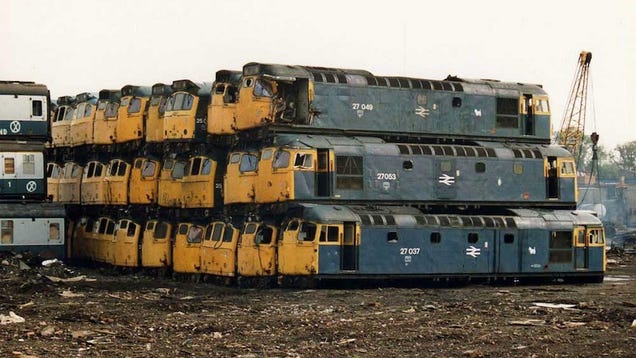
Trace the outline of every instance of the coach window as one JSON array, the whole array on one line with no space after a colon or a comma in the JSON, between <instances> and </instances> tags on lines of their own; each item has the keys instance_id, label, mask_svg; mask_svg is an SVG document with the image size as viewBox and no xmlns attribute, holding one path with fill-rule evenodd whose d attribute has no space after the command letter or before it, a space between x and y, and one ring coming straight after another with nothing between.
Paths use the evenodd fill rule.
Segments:
<instances>
[{"instance_id":1,"label":"coach window","mask_svg":"<svg viewBox=\"0 0 636 358\"><path fill-rule=\"evenodd\" d=\"M437 244L441 243L441 233L439 232L432 232L430 235L430 242L433 244Z\"/></svg>"},{"instance_id":2,"label":"coach window","mask_svg":"<svg viewBox=\"0 0 636 358\"><path fill-rule=\"evenodd\" d=\"M13 158L4 158L4 174L15 174L15 159Z\"/></svg>"},{"instance_id":3,"label":"coach window","mask_svg":"<svg viewBox=\"0 0 636 358\"><path fill-rule=\"evenodd\" d=\"M58 223L50 223L49 226L49 241L59 241L60 239L60 224Z\"/></svg>"},{"instance_id":4,"label":"coach window","mask_svg":"<svg viewBox=\"0 0 636 358\"><path fill-rule=\"evenodd\" d=\"M468 243L473 244L477 243L479 238L479 237L478 233L469 233L467 239Z\"/></svg>"},{"instance_id":5,"label":"coach window","mask_svg":"<svg viewBox=\"0 0 636 358\"><path fill-rule=\"evenodd\" d=\"M485 163L481 162L477 162L476 164L475 162L475 169L476 173L484 173L486 171L486 167Z\"/></svg>"},{"instance_id":6,"label":"coach window","mask_svg":"<svg viewBox=\"0 0 636 358\"><path fill-rule=\"evenodd\" d=\"M43 102L40 100L32 100L32 116L35 117L41 117L43 114Z\"/></svg>"},{"instance_id":7,"label":"coach window","mask_svg":"<svg viewBox=\"0 0 636 358\"><path fill-rule=\"evenodd\" d=\"M363 176L364 172L363 167L363 157L359 156L336 156L336 186L338 189L342 189L363 190Z\"/></svg>"},{"instance_id":8,"label":"coach window","mask_svg":"<svg viewBox=\"0 0 636 358\"><path fill-rule=\"evenodd\" d=\"M4 244L12 244L13 242L13 227L14 225L13 220L1 220L0 223L0 229L1 243Z\"/></svg>"},{"instance_id":9,"label":"coach window","mask_svg":"<svg viewBox=\"0 0 636 358\"><path fill-rule=\"evenodd\" d=\"M277 151L274 156L273 168L287 168L289 165L290 157L290 153L286 151Z\"/></svg>"}]
</instances>

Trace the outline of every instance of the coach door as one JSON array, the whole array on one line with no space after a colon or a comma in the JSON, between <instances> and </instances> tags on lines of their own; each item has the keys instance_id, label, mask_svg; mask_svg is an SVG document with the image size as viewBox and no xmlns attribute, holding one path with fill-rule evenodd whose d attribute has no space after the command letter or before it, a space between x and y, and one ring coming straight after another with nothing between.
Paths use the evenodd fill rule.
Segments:
<instances>
[{"instance_id":1,"label":"coach door","mask_svg":"<svg viewBox=\"0 0 636 358\"><path fill-rule=\"evenodd\" d=\"M341 245L341 271L353 271L358 270L359 235L358 231L359 229L356 222L344 222L344 236Z\"/></svg>"},{"instance_id":2,"label":"coach door","mask_svg":"<svg viewBox=\"0 0 636 358\"><path fill-rule=\"evenodd\" d=\"M454 199L456 196L456 173L455 160L448 158L436 160L436 193L437 199Z\"/></svg>"},{"instance_id":3,"label":"coach door","mask_svg":"<svg viewBox=\"0 0 636 358\"><path fill-rule=\"evenodd\" d=\"M507 273L520 272L521 269L520 264L520 247L519 243L518 232L514 231L507 231L505 232L495 231L495 238L497 245L496 251L497 255L496 266L496 272L501 273Z\"/></svg>"},{"instance_id":4,"label":"coach door","mask_svg":"<svg viewBox=\"0 0 636 358\"><path fill-rule=\"evenodd\" d=\"M332 153L327 149L317 149L317 153L316 184L316 196L321 197L330 197L332 194L332 190L333 174L332 170L333 164L333 157Z\"/></svg>"},{"instance_id":5,"label":"coach door","mask_svg":"<svg viewBox=\"0 0 636 358\"><path fill-rule=\"evenodd\" d=\"M521 97L522 103L522 114L524 115L523 128L523 135L531 136L535 135L535 122L534 115L533 96L530 94L524 94L522 98Z\"/></svg>"}]
</instances>

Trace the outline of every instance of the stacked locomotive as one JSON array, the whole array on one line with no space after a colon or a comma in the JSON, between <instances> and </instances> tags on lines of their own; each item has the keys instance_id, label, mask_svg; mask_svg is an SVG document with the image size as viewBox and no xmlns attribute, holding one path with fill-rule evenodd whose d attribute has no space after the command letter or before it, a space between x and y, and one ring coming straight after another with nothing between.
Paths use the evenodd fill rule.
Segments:
<instances>
[{"instance_id":1,"label":"stacked locomotive","mask_svg":"<svg viewBox=\"0 0 636 358\"><path fill-rule=\"evenodd\" d=\"M64 257L65 236L64 207L57 203L46 203L47 189L45 166L46 159L45 144L49 137L49 92L46 86L32 82L0 81L0 238L0 251L27 251L46 257Z\"/></svg>"},{"instance_id":2,"label":"stacked locomotive","mask_svg":"<svg viewBox=\"0 0 636 358\"><path fill-rule=\"evenodd\" d=\"M147 87L126 85L120 90L101 90L98 96L78 95L52 125L53 138L50 188L69 208L75 225L71 249L73 256L129 267L167 267L178 273L206 274L227 279L288 282L322 279L476 279L569 278L602 280L605 264L603 227L593 214L577 211L576 171L573 158L565 149L550 145L550 113L547 93L538 85L449 77L441 81L399 77L378 77L366 71L250 63L240 71L218 70L214 84L181 80Z\"/></svg>"}]
</instances>

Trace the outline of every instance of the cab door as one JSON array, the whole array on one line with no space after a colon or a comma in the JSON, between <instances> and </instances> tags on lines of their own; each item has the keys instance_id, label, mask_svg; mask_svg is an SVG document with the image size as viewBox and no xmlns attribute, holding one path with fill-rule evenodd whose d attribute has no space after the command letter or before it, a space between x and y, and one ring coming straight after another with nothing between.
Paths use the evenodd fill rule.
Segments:
<instances>
[{"instance_id":1,"label":"cab door","mask_svg":"<svg viewBox=\"0 0 636 358\"><path fill-rule=\"evenodd\" d=\"M585 234L585 227L574 227L575 247L575 267L577 270L582 269L582 270L589 269L589 245L590 243Z\"/></svg>"},{"instance_id":2,"label":"cab door","mask_svg":"<svg viewBox=\"0 0 636 358\"><path fill-rule=\"evenodd\" d=\"M333 152L328 149L317 149L316 183L315 188L317 197L328 197L332 196L333 190L333 167L334 163L333 156Z\"/></svg>"},{"instance_id":3,"label":"cab door","mask_svg":"<svg viewBox=\"0 0 636 358\"><path fill-rule=\"evenodd\" d=\"M344 222L344 236L341 245L341 265L340 269L343 271L357 271L359 266L359 256L360 234L360 229L356 222Z\"/></svg>"}]
</instances>

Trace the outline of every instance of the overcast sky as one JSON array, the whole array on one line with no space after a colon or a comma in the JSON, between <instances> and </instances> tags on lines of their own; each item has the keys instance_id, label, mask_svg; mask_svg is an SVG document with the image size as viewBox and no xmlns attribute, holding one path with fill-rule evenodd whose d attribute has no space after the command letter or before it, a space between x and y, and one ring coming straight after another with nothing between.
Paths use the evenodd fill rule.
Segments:
<instances>
[{"instance_id":1,"label":"overcast sky","mask_svg":"<svg viewBox=\"0 0 636 358\"><path fill-rule=\"evenodd\" d=\"M586 132L599 131L602 145L609 149L636 138L636 116L631 105L636 104L636 7L632 0L579 1L416 1L412 0L316 1L261 1L75 0L0 0L0 79L34 81L46 84L54 98L107 88L120 88L126 84L147 85L187 78L197 82L212 81L218 69L239 69L249 61L363 69L378 75L441 79L450 74L468 78L485 78L542 84L551 97L553 127L559 128L581 49L593 52L591 68L593 110L588 117Z\"/></svg>"}]
</instances>

